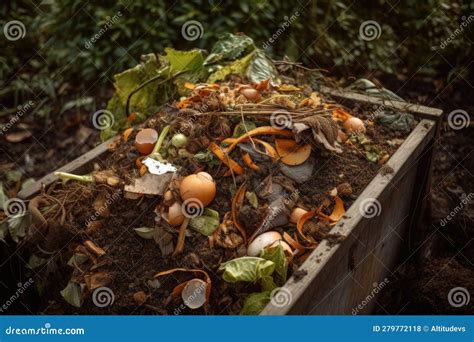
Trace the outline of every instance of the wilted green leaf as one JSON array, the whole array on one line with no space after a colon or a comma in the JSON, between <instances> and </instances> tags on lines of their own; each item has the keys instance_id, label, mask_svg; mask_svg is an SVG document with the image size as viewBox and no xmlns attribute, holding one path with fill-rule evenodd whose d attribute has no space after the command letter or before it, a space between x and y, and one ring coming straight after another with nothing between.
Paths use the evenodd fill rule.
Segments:
<instances>
[{"instance_id":1,"label":"wilted green leaf","mask_svg":"<svg viewBox=\"0 0 474 342\"><path fill-rule=\"evenodd\" d=\"M30 257L28 262L26 266L30 269L34 269L43 265L47 262L48 262L48 259L44 258L42 258L34 254L33 253Z\"/></svg>"},{"instance_id":2,"label":"wilted green leaf","mask_svg":"<svg viewBox=\"0 0 474 342\"><path fill-rule=\"evenodd\" d=\"M72 267L81 265L82 264L88 260L90 258L86 255L81 253L74 253L68 261L67 264Z\"/></svg>"},{"instance_id":3,"label":"wilted green leaf","mask_svg":"<svg viewBox=\"0 0 474 342\"><path fill-rule=\"evenodd\" d=\"M205 208L202 215L195 217L191 218L189 222L189 226L193 229L206 236L210 236L218 227L220 222L219 217L219 213L213 209Z\"/></svg>"},{"instance_id":4,"label":"wilted green leaf","mask_svg":"<svg viewBox=\"0 0 474 342\"><path fill-rule=\"evenodd\" d=\"M73 282L69 282L66 287L62 290L60 292L61 296L63 297L66 302L73 306L77 307L81 307L82 301L82 286L79 284Z\"/></svg>"},{"instance_id":5,"label":"wilted green leaf","mask_svg":"<svg viewBox=\"0 0 474 342\"><path fill-rule=\"evenodd\" d=\"M283 248L281 244L276 245L278 246L272 247L267 247L262 251L261 256L264 259L272 261L275 265L275 270L273 274L273 279L274 277L275 283L279 286L283 286L286 282L287 279L288 261Z\"/></svg>"},{"instance_id":6,"label":"wilted green leaf","mask_svg":"<svg viewBox=\"0 0 474 342\"><path fill-rule=\"evenodd\" d=\"M255 129L257 127L255 123L251 121L246 120L244 124L244 122L239 122L235 127L233 133L233 137L237 138L238 137L242 136L244 134L248 131Z\"/></svg>"},{"instance_id":7,"label":"wilted green leaf","mask_svg":"<svg viewBox=\"0 0 474 342\"><path fill-rule=\"evenodd\" d=\"M260 281L261 284L264 290L271 290L271 287L274 287L271 276L275 268L275 264L274 262L257 257L249 257L247 256L234 259L221 264L218 270L224 270L223 279L228 282L233 283L241 281L252 282Z\"/></svg>"},{"instance_id":8,"label":"wilted green leaf","mask_svg":"<svg viewBox=\"0 0 474 342\"><path fill-rule=\"evenodd\" d=\"M259 315L260 313L271 300L271 291L265 291L260 293L252 293L246 298L244 302L243 307L240 312L241 315Z\"/></svg>"},{"instance_id":9,"label":"wilted green leaf","mask_svg":"<svg viewBox=\"0 0 474 342\"><path fill-rule=\"evenodd\" d=\"M220 80L224 80L228 75L233 74L237 74L243 77L245 73L253 56L253 52L252 52L242 58L235 61L219 69L211 74L207 79L207 83L213 83Z\"/></svg>"},{"instance_id":10,"label":"wilted green leaf","mask_svg":"<svg viewBox=\"0 0 474 342\"><path fill-rule=\"evenodd\" d=\"M248 201L254 208L258 208L259 204L258 205L258 200L257 195L253 192L246 191L245 196Z\"/></svg>"},{"instance_id":11,"label":"wilted green leaf","mask_svg":"<svg viewBox=\"0 0 474 342\"><path fill-rule=\"evenodd\" d=\"M245 54L247 54L254 50L255 46L253 40L249 37L245 35L238 35L227 33L222 35L212 48L211 52L205 61L205 65L213 64L218 62L234 60Z\"/></svg>"},{"instance_id":12,"label":"wilted green leaf","mask_svg":"<svg viewBox=\"0 0 474 342\"><path fill-rule=\"evenodd\" d=\"M152 239L154 235L155 229L153 228L145 227L142 227L138 228L134 228L135 232L141 237L145 239Z\"/></svg>"},{"instance_id":13,"label":"wilted green leaf","mask_svg":"<svg viewBox=\"0 0 474 342\"><path fill-rule=\"evenodd\" d=\"M246 70L245 75L251 82L260 82L264 80L270 80L275 81L278 77L278 72L275 66L272 61L268 58L262 50L258 49L253 53L252 58Z\"/></svg>"},{"instance_id":14,"label":"wilted green leaf","mask_svg":"<svg viewBox=\"0 0 474 342\"><path fill-rule=\"evenodd\" d=\"M29 225L30 223L29 214L23 214L25 215L12 216L8 218L8 224L9 232L11 237L14 242L18 242L20 238L24 237L26 234L26 229Z\"/></svg>"},{"instance_id":15,"label":"wilted green leaf","mask_svg":"<svg viewBox=\"0 0 474 342\"><path fill-rule=\"evenodd\" d=\"M35 179L31 178L29 178L23 182L21 186L21 189L25 189L27 188L35 183L36 183Z\"/></svg>"}]
</instances>

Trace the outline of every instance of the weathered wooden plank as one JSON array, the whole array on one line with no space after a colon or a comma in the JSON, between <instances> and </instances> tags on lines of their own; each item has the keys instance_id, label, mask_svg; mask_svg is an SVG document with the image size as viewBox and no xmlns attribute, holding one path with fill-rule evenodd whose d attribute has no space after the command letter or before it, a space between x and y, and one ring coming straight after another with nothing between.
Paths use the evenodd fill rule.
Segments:
<instances>
[{"instance_id":1,"label":"weathered wooden plank","mask_svg":"<svg viewBox=\"0 0 474 342\"><path fill-rule=\"evenodd\" d=\"M305 314L350 314L373 290L373 283L382 281L390 271L397 257L399 248L405 235L403 231L407 226L413 190L417 188L415 183L418 161L423 153L430 153L424 150L432 139L435 131L435 122L423 119L388 162L387 165L393 168L394 172L386 175L379 174L375 177L349 209L344 217L334 228L332 232L344 235L346 239L338 245L331 246L328 241L322 241L300 268L308 273L297 282L294 277L289 279L283 290L290 300L289 305L282 306L276 301L270 303L261 314L266 315ZM363 216L360 210L369 199L375 199L380 202L381 215L370 218ZM371 301L358 313L368 313L375 301Z\"/></svg>"},{"instance_id":2,"label":"weathered wooden plank","mask_svg":"<svg viewBox=\"0 0 474 342\"><path fill-rule=\"evenodd\" d=\"M379 98L358 93L343 90L335 89L324 86L320 88L322 93L347 100L358 102L368 103L393 109L395 110L409 112L418 117L427 119L438 120L442 116L443 112L442 110L425 106L399 101Z\"/></svg>"},{"instance_id":3,"label":"weathered wooden plank","mask_svg":"<svg viewBox=\"0 0 474 342\"><path fill-rule=\"evenodd\" d=\"M99 157L108 151L109 145L118 137L114 137L97 146L84 154L65 165L55 171L74 173L86 173L90 171L86 169L92 161ZM27 188L23 189L19 192L17 196L22 199L26 200L31 198L38 194L41 191L42 187L46 187L51 184L58 179L52 172L39 180Z\"/></svg>"}]
</instances>

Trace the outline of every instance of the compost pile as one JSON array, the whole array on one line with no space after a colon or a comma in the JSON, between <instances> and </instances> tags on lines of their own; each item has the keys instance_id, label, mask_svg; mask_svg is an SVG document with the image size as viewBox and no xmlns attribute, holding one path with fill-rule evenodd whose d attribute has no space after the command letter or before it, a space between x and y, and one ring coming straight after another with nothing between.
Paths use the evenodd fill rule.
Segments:
<instances>
[{"instance_id":1,"label":"compost pile","mask_svg":"<svg viewBox=\"0 0 474 342\"><path fill-rule=\"evenodd\" d=\"M79 175L57 172L59 179L28 203L32 221L22 242L31 253L29 267L39 274L36 285L42 296L40 311L50 313L258 314L279 292L287 280L309 256L324 238L336 244L345 237L330 232L343 217L346 210L378 171L390 172L390 168L384 165L408 133L382 126L365 108L345 108L314 90L305 77L270 76L266 79L254 80L234 67L214 82L193 82L190 77L180 83L182 94L177 100L170 100L140 125L132 125L140 112L127 113L127 128L110 142L108 153L96 160L90 173ZM301 68L292 64L288 74Z\"/></svg>"}]
</instances>

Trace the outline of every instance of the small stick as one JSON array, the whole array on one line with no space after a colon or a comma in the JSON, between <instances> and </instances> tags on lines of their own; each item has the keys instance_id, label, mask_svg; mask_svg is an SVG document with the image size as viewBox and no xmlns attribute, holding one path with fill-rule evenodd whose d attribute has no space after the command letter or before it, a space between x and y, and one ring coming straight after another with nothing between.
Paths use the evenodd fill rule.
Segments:
<instances>
[{"instance_id":1,"label":"small stick","mask_svg":"<svg viewBox=\"0 0 474 342\"><path fill-rule=\"evenodd\" d=\"M185 239L186 235L186 231L189 221L189 217L185 216L184 220L180 227L178 239L176 247L172 255L173 256L180 254L184 251Z\"/></svg>"}]
</instances>

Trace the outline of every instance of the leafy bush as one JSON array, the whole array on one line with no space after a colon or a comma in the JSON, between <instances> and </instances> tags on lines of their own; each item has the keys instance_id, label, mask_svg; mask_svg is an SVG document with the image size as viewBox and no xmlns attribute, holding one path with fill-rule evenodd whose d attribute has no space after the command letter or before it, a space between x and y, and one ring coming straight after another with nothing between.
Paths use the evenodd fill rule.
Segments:
<instances>
[{"instance_id":1,"label":"leafy bush","mask_svg":"<svg viewBox=\"0 0 474 342\"><path fill-rule=\"evenodd\" d=\"M191 0L171 7L167 1L123 0L106 0L99 2L85 2L78 0L49 0L38 2L7 2L0 9L2 27L9 20L20 20L26 27L26 38L7 43L0 59L0 76L5 83L0 93L3 105L12 107L32 97L62 98L65 93L72 93L78 97L111 84L112 75L137 64L142 54L161 51L168 45L182 50L196 47L207 49L225 32L244 32L255 40L260 47L277 34L275 42L266 45L266 51L280 57L286 55L310 65L326 68L336 68L354 73L376 70L392 73L424 71L433 73L442 71L444 75L462 72L462 68L473 54L472 39L472 22L443 49L439 46L461 25L462 16L468 17L474 8L474 4L429 0L425 1L409 0L399 4L393 9L388 1L365 0L354 2L325 0L304 2L249 0L234 2L207 0ZM369 41L360 40L359 27L366 20L375 20L381 27L380 38ZM193 41L184 40L181 32L183 24L191 20L199 21L203 28L202 37Z\"/></svg>"}]
</instances>

